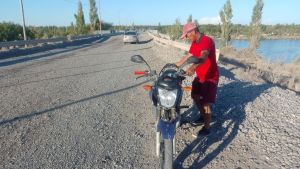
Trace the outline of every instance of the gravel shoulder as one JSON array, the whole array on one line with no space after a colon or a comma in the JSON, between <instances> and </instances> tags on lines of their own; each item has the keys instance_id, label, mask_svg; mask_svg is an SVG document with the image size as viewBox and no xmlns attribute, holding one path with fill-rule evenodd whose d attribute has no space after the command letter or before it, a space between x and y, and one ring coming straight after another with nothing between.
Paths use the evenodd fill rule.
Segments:
<instances>
[{"instance_id":1,"label":"gravel shoulder","mask_svg":"<svg viewBox=\"0 0 300 169\"><path fill-rule=\"evenodd\" d=\"M299 94L291 90L268 83L236 64L231 64L231 62L222 61L218 63L221 74L218 89L217 100L213 108L213 112L212 133L206 137L194 138L192 134L198 132L202 125L198 126L194 126L187 124L180 128L177 133L178 143L178 154L175 163L177 168L300 168L299 159L300 145L300 113L299 109L300 105L300 98ZM156 51L156 56L161 58L166 62L174 62L183 56L184 52L168 46L157 46L153 49ZM183 104L188 104L192 106L189 109L183 112L183 117L190 121L195 120L198 115L198 111L193 104L189 94L190 93L186 93ZM190 86L193 78L188 78L185 83Z\"/></svg>"}]
</instances>

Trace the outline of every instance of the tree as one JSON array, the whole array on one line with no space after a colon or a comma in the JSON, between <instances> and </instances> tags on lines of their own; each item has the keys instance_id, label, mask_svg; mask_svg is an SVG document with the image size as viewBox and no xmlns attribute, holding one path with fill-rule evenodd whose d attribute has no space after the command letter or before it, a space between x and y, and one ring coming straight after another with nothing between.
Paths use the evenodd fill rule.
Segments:
<instances>
[{"instance_id":1,"label":"tree","mask_svg":"<svg viewBox=\"0 0 300 169\"><path fill-rule=\"evenodd\" d=\"M86 33L86 29L85 24L84 15L82 7L82 4L80 0L79 0L78 5L78 9L77 14L74 15L76 20L76 28L77 34L82 34Z\"/></svg>"},{"instance_id":2,"label":"tree","mask_svg":"<svg viewBox=\"0 0 300 169\"><path fill-rule=\"evenodd\" d=\"M162 28L160 22L158 24L157 31L160 33L162 33Z\"/></svg>"},{"instance_id":3,"label":"tree","mask_svg":"<svg viewBox=\"0 0 300 169\"><path fill-rule=\"evenodd\" d=\"M250 49L255 49L259 47L259 42L261 38L261 26L262 12L264 4L262 0L257 0L256 3L256 4L253 9L252 18L250 25L249 38L249 44Z\"/></svg>"},{"instance_id":4,"label":"tree","mask_svg":"<svg viewBox=\"0 0 300 169\"><path fill-rule=\"evenodd\" d=\"M194 23L197 27L199 27L199 23L197 19L196 20L195 18Z\"/></svg>"},{"instance_id":5,"label":"tree","mask_svg":"<svg viewBox=\"0 0 300 169\"><path fill-rule=\"evenodd\" d=\"M181 23L179 18L178 17L175 21L175 25L174 23L171 27L171 29L169 34L173 40L178 39L180 36L182 32L182 28Z\"/></svg>"},{"instance_id":6,"label":"tree","mask_svg":"<svg viewBox=\"0 0 300 169\"><path fill-rule=\"evenodd\" d=\"M100 23L99 16L96 20L96 25L95 30L99 30L100 28ZM102 25L101 23L102 27L101 28L103 29L103 22Z\"/></svg>"},{"instance_id":7,"label":"tree","mask_svg":"<svg viewBox=\"0 0 300 169\"><path fill-rule=\"evenodd\" d=\"M22 37L23 31L23 29L21 25L12 23L2 22L4 23L0 23L0 42L3 41L23 40L23 35ZM30 39L34 39L34 33L30 28L26 29L26 33L28 38Z\"/></svg>"},{"instance_id":8,"label":"tree","mask_svg":"<svg viewBox=\"0 0 300 169\"><path fill-rule=\"evenodd\" d=\"M227 0L227 1L224 6L222 10L221 8L220 14L221 22L221 45L224 46L228 46L230 39L231 41L232 25L233 25L231 21L232 17L233 17L231 5L230 0Z\"/></svg>"},{"instance_id":9,"label":"tree","mask_svg":"<svg viewBox=\"0 0 300 169\"><path fill-rule=\"evenodd\" d=\"M90 30L93 31L97 30L99 27L99 18L97 13L97 9L95 0L89 0L90 6L90 10L89 14L90 20ZM97 23L98 21L98 25Z\"/></svg>"},{"instance_id":10,"label":"tree","mask_svg":"<svg viewBox=\"0 0 300 169\"><path fill-rule=\"evenodd\" d=\"M187 20L188 23L193 21L192 15L189 15L188 19Z\"/></svg>"}]
</instances>

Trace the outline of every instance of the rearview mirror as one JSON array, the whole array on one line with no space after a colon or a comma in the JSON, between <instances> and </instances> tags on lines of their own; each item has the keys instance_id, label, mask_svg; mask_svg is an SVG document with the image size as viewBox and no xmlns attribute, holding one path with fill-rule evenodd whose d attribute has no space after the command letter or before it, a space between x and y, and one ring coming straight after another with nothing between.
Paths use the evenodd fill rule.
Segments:
<instances>
[{"instance_id":1,"label":"rearview mirror","mask_svg":"<svg viewBox=\"0 0 300 169\"><path fill-rule=\"evenodd\" d=\"M148 64L141 55L134 55L131 57L131 61L137 63L145 63L149 70L151 70L150 66Z\"/></svg>"},{"instance_id":2,"label":"rearview mirror","mask_svg":"<svg viewBox=\"0 0 300 169\"><path fill-rule=\"evenodd\" d=\"M134 55L131 57L131 61L137 63L144 63L145 61L142 56L138 55Z\"/></svg>"}]
</instances>

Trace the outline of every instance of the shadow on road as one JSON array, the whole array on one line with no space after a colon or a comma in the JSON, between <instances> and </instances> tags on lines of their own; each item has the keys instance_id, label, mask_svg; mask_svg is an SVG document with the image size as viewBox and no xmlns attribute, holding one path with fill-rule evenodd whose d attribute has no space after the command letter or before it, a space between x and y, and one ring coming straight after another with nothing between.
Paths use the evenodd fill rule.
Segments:
<instances>
[{"instance_id":1,"label":"shadow on road","mask_svg":"<svg viewBox=\"0 0 300 169\"><path fill-rule=\"evenodd\" d=\"M266 90L273 86L269 84L263 84L255 85L248 82L244 82L234 79L234 74L224 68L220 68L221 75L234 80L234 81L228 84L223 85L218 88L218 94L217 99L214 110L214 116L212 124L212 132L207 136L202 136L197 138L190 144L185 147L182 152L180 152L174 162L174 166L179 169L183 167L183 162L191 156L196 154L197 157L189 168L203 168L222 152L234 139L237 135L239 130L239 126L245 121L246 117L245 108L248 103L254 101L258 97ZM215 143L219 145L208 152L207 151L210 146ZM193 106L189 111L190 112L195 111Z\"/></svg>"},{"instance_id":2,"label":"shadow on road","mask_svg":"<svg viewBox=\"0 0 300 169\"><path fill-rule=\"evenodd\" d=\"M31 119L31 118L42 115L48 113L54 113L54 111L59 109L64 108L68 106L74 105L79 103L88 101L113 94L125 91L139 86L149 81L143 81L143 82L130 86L120 89L104 93L103 93L89 97L78 100L60 105L58 105L54 107L46 109L42 111L37 112L33 112L10 119L4 120L0 122L0 126L7 124L12 123L19 121Z\"/></svg>"},{"instance_id":3,"label":"shadow on road","mask_svg":"<svg viewBox=\"0 0 300 169\"><path fill-rule=\"evenodd\" d=\"M24 50L12 51L4 52L4 53L0 55L0 56L1 59L11 58L24 55L28 55L40 52L48 51L48 50L64 48L73 46L71 47L73 48L65 50L61 51L53 52L45 54L41 54L36 56L30 57L31 56L26 57L18 58L14 60L2 62L0 63L0 67L9 66L15 64L24 62L38 59L46 57L71 51L88 47L92 46L96 43L92 43L92 42L101 43L108 40L111 37L107 36L103 36L100 40L96 40L99 38L93 38L85 40L78 42L68 42L61 44L51 46L47 46L46 49L42 47L41 48L37 48ZM2 55L4 55L6 56L1 56Z\"/></svg>"}]
</instances>

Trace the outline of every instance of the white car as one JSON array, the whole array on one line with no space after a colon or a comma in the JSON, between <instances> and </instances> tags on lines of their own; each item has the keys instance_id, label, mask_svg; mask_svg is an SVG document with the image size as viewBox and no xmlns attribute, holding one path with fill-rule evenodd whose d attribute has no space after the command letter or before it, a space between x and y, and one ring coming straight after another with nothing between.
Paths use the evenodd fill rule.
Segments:
<instances>
[{"instance_id":1,"label":"white car","mask_svg":"<svg viewBox=\"0 0 300 169\"><path fill-rule=\"evenodd\" d=\"M124 34L123 40L124 44L129 43L138 43L139 41L138 37L138 33L135 31L126 31Z\"/></svg>"}]
</instances>

